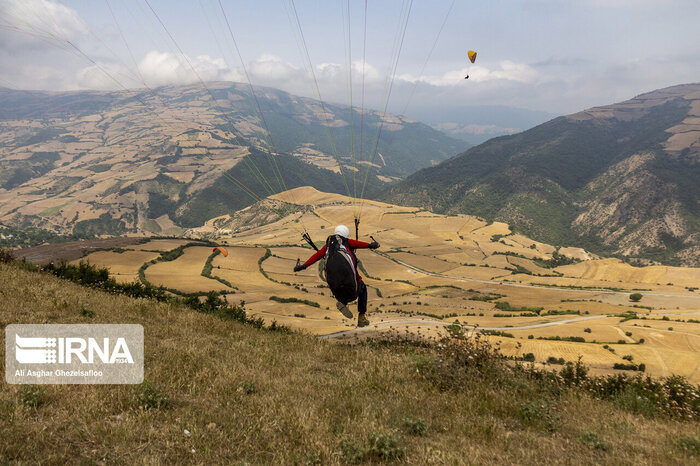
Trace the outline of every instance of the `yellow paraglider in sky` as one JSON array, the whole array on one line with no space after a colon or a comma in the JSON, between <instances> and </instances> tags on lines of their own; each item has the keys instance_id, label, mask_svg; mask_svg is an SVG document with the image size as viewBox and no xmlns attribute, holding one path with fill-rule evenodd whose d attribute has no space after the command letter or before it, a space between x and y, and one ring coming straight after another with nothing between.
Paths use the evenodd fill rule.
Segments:
<instances>
[{"instance_id":1,"label":"yellow paraglider in sky","mask_svg":"<svg viewBox=\"0 0 700 466\"><path fill-rule=\"evenodd\" d=\"M477 52L472 50L470 50L467 52L467 56L471 63L475 63L476 58L477 56ZM464 79L468 79L470 75L466 75Z\"/></svg>"},{"instance_id":2,"label":"yellow paraglider in sky","mask_svg":"<svg viewBox=\"0 0 700 466\"><path fill-rule=\"evenodd\" d=\"M217 250L225 257L229 256L228 255L228 253L226 249L221 247L216 247L214 248L213 248L212 252L216 252Z\"/></svg>"}]
</instances>

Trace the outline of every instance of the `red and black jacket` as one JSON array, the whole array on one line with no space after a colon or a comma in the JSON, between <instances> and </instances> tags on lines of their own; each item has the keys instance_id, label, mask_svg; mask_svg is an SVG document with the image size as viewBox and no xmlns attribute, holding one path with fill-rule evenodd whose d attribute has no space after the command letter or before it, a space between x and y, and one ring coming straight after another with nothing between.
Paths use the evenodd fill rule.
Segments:
<instances>
[{"instance_id":1,"label":"red and black jacket","mask_svg":"<svg viewBox=\"0 0 700 466\"><path fill-rule=\"evenodd\" d=\"M359 281L363 281L361 277L357 271L357 259L355 253L355 249L364 249L369 248L369 243L361 241L350 239L344 239L344 243L351 254L353 259L356 272ZM312 255L304 264L307 268L325 256L327 247L324 243L325 245Z\"/></svg>"}]
</instances>

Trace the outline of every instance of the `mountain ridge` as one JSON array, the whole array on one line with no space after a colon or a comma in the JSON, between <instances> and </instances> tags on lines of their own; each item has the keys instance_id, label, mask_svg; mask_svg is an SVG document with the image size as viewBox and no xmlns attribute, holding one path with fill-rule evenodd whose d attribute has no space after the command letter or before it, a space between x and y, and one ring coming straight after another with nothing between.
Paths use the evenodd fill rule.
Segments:
<instances>
[{"instance_id":1,"label":"mountain ridge","mask_svg":"<svg viewBox=\"0 0 700 466\"><path fill-rule=\"evenodd\" d=\"M546 242L557 244L574 244L600 254L614 254L644 261L655 261L696 266L700 264L700 211L696 181L700 175L700 84L687 84L645 93L625 102L590 109L574 114L557 118L517 135L495 138L435 166L421 170L384 192L379 198L391 202L421 206L440 212L469 213L509 223L517 229Z\"/></svg>"},{"instance_id":2,"label":"mountain ridge","mask_svg":"<svg viewBox=\"0 0 700 466\"><path fill-rule=\"evenodd\" d=\"M187 228L203 224L210 218L243 208L263 197L308 183L326 191L356 193L365 185L365 196L373 194L385 183L451 156L466 145L408 118L364 110L365 134L374 136L382 128L376 160L370 160L375 141L368 135L360 151L359 136L351 124L349 108L293 95L271 88L256 87L256 96L266 121L262 121L244 83L211 82L206 85L166 86L153 90L44 92L0 89L0 222L15 228L40 228L62 233L110 235L128 233L179 234ZM364 156L357 164L351 148ZM373 173L365 183L364 174L371 168ZM356 118L361 110L353 108Z\"/></svg>"}]
</instances>

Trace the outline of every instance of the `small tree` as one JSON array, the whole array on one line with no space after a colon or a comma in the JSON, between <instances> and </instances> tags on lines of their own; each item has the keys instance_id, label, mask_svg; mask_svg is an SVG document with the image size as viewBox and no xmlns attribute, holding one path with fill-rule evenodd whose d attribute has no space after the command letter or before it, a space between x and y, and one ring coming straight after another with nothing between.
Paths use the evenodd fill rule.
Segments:
<instances>
[{"instance_id":1,"label":"small tree","mask_svg":"<svg viewBox=\"0 0 700 466\"><path fill-rule=\"evenodd\" d=\"M629 299L634 302L639 302L642 298L644 296L640 293L632 293L631 295L630 293Z\"/></svg>"}]
</instances>

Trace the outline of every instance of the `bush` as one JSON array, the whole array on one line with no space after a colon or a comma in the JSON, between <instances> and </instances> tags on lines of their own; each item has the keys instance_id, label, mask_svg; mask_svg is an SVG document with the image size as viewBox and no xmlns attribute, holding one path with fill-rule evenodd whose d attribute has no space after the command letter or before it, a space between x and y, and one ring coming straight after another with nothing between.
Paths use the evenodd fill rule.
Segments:
<instances>
[{"instance_id":1,"label":"bush","mask_svg":"<svg viewBox=\"0 0 700 466\"><path fill-rule=\"evenodd\" d=\"M146 381L135 387L135 400L138 407L145 410L156 409L163 409L170 406L170 401L168 397L149 382Z\"/></svg>"},{"instance_id":2,"label":"bush","mask_svg":"<svg viewBox=\"0 0 700 466\"><path fill-rule=\"evenodd\" d=\"M637 302L638 302L642 299L643 295L640 293L633 293L629 295L629 297L630 301Z\"/></svg>"},{"instance_id":3,"label":"bush","mask_svg":"<svg viewBox=\"0 0 700 466\"><path fill-rule=\"evenodd\" d=\"M275 296L270 296L269 300L271 300L282 303L299 303L308 305L313 307L320 308L320 304L316 302L308 300L291 297L287 298L283 298Z\"/></svg>"},{"instance_id":4,"label":"bush","mask_svg":"<svg viewBox=\"0 0 700 466\"><path fill-rule=\"evenodd\" d=\"M404 457L405 453L390 433L371 433L368 439L368 445L365 447L359 445L351 439L346 437L341 442L340 448L344 460L348 463L368 462L373 463L379 461L391 461L400 459Z\"/></svg>"},{"instance_id":5,"label":"bush","mask_svg":"<svg viewBox=\"0 0 700 466\"><path fill-rule=\"evenodd\" d=\"M236 390L237 392L246 394L247 395L251 395L257 393L257 388L253 383L247 382L243 382L238 385L238 386Z\"/></svg>"},{"instance_id":6,"label":"bush","mask_svg":"<svg viewBox=\"0 0 700 466\"><path fill-rule=\"evenodd\" d=\"M528 362L534 362L536 359L534 354L532 353L526 353L522 356L522 360Z\"/></svg>"},{"instance_id":7,"label":"bush","mask_svg":"<svg viewBox=\"0 0 700 466\"><path fill-rule=\"evenodd\" d=\"M36 385L25 385L22 392L21 399L21 404L28 408L37 408L46 403L46 397L44 392L43 387Z\"/></svg>"},{"instance_id":8,"label":"bush","mask_svg":"<svg viewBox=\"0 0 700 466\"><path fill-rule=\"evenodd\" d=\"M583 444L595 449L606 451L608 447L606 442L599 436L596 433L588 431L580 435L579 438Z\"/></svg>"},{"instance_id":9,"label":"bush","mask_svg":"<svg viewBox=\"0 0 700 466\"><path fill-rule=\"evenodd\" d=\"M586 333L592 333L592 332L591 328L585 328L584 331Z\"/></svg>"},{"instance_id":10,"label":"bush","mask_svg":"<svg viewBox=\"0 0 700 466\"><path fill-rule=\"evenodd\" d=\"M683 437L678 440L678 444L679 448L689 454L694 455L700 455L700 439L695 436L690 437Z\"/></svg>"},{"instance_id":11,"label":"bush","mask_svg":"<svg viewBox=\"0 0 700 466\"><path fill-rule=\"evenodd\" d=\"M410 435L419 436L424 436L427 431L427 426L424 420L420 418L413 420L414 419L405 418L403 421L405 427Z\"/></svg>"},{"instance_id":12,"label":"bush","mask_svg":"<svg viewBox=\"0 0 700 466\"><path fill-rule=\"evenodd\" d=\"M14 262L14 258L9 250L2 248L0 248L0 263L10 263Z\"/></svg>"}]
</instances>

